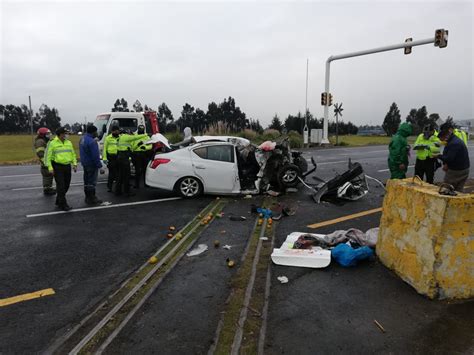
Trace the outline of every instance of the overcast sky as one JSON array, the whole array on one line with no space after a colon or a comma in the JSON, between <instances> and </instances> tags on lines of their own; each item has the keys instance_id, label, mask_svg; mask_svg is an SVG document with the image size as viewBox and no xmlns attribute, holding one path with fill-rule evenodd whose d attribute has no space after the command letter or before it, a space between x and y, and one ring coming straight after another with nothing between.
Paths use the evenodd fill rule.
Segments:
<instances>
[{"instance_id":1,"label":"overcast sky","mask_svg":"<svg viewBox=\"0 0 474 355\"><path fill-rule=\"evenodd\" d=\"M311 112L321 118L320 94L324 89L325 60L327 56L403 42L408 37L423 39L433 37L435 28L449 29L449 43L447 48L441 49L428 45L413 48L412 55L406 55L400 50L332 62L331 89L335 102L343 102L345 120L350 120L357 124L381 124L391 102L396 101L404 119L410 108L426 105L429 113L436 112L443 117L451 115L458 119L473 119L473 6L471 2L419 2L336 2L218 2L44 1L14 1L0 0L1 53L0 58L0 104L26 104L30 94L35 112L43 102L58 109L64 122L92 121L98 113L109 111L117 97L124 97L130 105L137 99L155 109L163 102L167 103L177 119L185 102L206 111L208 102L220 102L230 95L247 115L267 125L275 113L284 118L305 109L306 58L309 58L309 84L308 105Z\"/></svg>"}]
</instances>

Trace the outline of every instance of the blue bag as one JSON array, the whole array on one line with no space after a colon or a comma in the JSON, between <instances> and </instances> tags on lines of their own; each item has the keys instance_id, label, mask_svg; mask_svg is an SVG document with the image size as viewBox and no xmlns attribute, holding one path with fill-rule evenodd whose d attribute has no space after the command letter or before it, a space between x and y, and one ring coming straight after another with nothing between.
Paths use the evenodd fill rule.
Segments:
<instances>
[{"instance_id":1,"label":"blue bag","mask_svg":"<svg viewBox=\"0 0 474 355\"><path fill-rule=\"evenodd\" d=\"M355 249L348 245L344 243L342 243L333 248L331 252L331 257L342 266L346 267L355 266L358 262L358 261L367 259L373 256L374 252L369 246L365 246Z\"/></svg>"}]
</instances>

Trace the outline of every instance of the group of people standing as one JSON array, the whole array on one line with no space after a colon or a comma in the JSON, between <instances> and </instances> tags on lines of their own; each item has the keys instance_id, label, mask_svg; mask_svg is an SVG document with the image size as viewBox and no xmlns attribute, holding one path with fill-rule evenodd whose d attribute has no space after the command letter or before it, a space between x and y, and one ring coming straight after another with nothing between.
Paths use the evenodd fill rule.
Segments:
<instances>
[{"instance_id":1,"label":"group of people standing","mask_svg":"<svg viewBox=\"0 0 474 355\"><path fill-rule=\"evenodd\" d=\"M86 133L79 142L80 160L83 170L85 201L87 205L97 205L103 203L96 195L96 187L99 174L106 173L102 166L107 165L109 172L107 184L108 191L120 196L124 193L128 196L133 195L130 191L130 178L131 172L130 165L132 161L135 169L135 188L139 188L144 179L147 164L153 153L151 144L145 144L149 139L144 126L140 125L136 135L129 131L120 131L119 126L113 126L110 133L105 140L102 160L99 148L97 129L93 124L86 127ZM72 143L69 139L69 132L62 126L56 132L56 137L51 140L51 131L44 127L38 130L35 142L36 153L40 161L43 180L43 190L45 195L56 195L56 206L66 212L72 209L66 199L66 194L70 186L72 171L77 172L77 157ZM53 177L56 183L56 189L53 188ZM115 182L115 192L113 188Z\"/></svg>"},{"instance_id":2,"label":"group of people standing","mask_svg":"<svg viewBox=\"0 0 474 355\"><path fill-rule=\"evenodd\" d=\"M457 129L451 121L447 121L440 126L438 132L435 125L431 124L424 127L422 132L417 138L412 149L416 152L416 159L414 175L426 180L428 183L433 184L435 171L440 167L445 171L445 177L443 182L453 186L456 191L462 192L469 175L470 164L467 146L468 138L467 133L461 130ZM388 163L391 174L391 179L401 179L406 178L406 173L408 168L410 149L406 138L412 134L412 127L410 123L402 123L397 132L393 137L389 145L389 154ZM443 152L441 154L441 146L444 146Z\"/></svg>"}]
</instances>

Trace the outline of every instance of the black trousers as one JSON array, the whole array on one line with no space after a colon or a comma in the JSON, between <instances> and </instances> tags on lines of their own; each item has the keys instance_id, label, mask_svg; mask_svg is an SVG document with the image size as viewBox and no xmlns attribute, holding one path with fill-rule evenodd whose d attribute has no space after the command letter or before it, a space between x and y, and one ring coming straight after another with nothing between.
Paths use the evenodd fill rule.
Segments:
<instances>
[{"instance_id":1,"label":"black trousers","mask_svg":"<svg viewBox=\"0 0 474 355\"><path fill-rule=\"evenodd\" d=\"M56 200L58 206L63 207L67 205L66 196L65 196L70 186L71 178L71 164L65 165L52 162L52 164L54 171L54 177L56 184L57 197Z\"/></svg>"},{"instance_id":2,"label":"black trousers","mask_svg":"<svg viewBox=\"0 0 474 355\"><path fill-rule=\"evenodd\" d=\"M107 155L108 163L107 165L108 169L108 179L107 186L110 190L112 188L114 180L115 181L117 181L118 177L118 159L116 154L112 155Z\"/></svg>"},{"instance_id":3,"label":"black trousers","mask_svg":"<svg viewBox=\"0 0 474 355\"><path fill-rule=\"evenodd\" d=\"M417 159L415 165L415 175L420 177L423 181L425 174L426 176L426 181L431 184L433 184L434 180L435 167L436 159L432 158L428 158L424 160Z\"/></svg>"},{"instance_id":4,"label":"black trousers","mask_svg":"<svg viewBox=\"0 0 474 355\"><path fill-rule=\"evenodd\" d=\"M132 156L133 163L135 168L135 187L139 189L140 183L140 181L144 182L146 167L146 166L148 162L148 155L146 151L142 151L144 152L134 152Z\"/></svg>"},{"instance_id":5,"label":"black trousers","mask_svg":"<svg viewBox=\"0 0 474 355\"><path fill-rule=\"evenodd\" d=\"M130 185L129 187L130 179L130 173L131 175L130 166L130 153L118 153L117 159L118 167L118 177L115 194L121 194L123 188L123 192L128 193L130 192Z\"/></svg>"}]
</instances>

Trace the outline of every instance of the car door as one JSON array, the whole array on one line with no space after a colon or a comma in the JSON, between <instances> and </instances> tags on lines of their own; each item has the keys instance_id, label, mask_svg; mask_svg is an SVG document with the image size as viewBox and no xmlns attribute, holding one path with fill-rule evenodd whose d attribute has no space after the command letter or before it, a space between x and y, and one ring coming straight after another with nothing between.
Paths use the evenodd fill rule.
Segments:
<instances>
[{"instance_id":1,"label":"car door","mask_svg":"<svg viewBox=\"0 0 474 355\"><path fill-rule=\"evenodd\" d=\"M238 179L238 174L234 146L230 144L218 144L216 145L201 146L191 150L193 166L196 175L200 178L204 185L204 191L208 193L234 193L239 192Z\"/></svg>"}]
</instances>

